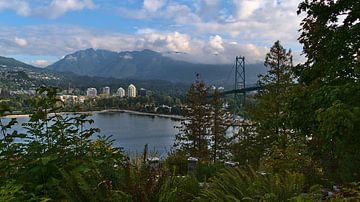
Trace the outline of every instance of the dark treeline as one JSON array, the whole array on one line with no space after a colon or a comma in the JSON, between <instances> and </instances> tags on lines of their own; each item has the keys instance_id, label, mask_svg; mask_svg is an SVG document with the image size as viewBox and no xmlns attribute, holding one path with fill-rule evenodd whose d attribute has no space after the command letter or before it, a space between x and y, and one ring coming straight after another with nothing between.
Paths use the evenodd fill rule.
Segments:
<instances>
[{"instance_id":1,"label":"dark treeline","mask_svg":"<svg viewBox=\"0 0 360 202\"><path fill-rule=\"evenodd\" d=\"M177 115L181 115L180 109L183 104L185 99L185 95L172 96L154 93L152 92L150 95L131 98L115 96L100 96L96 98L88 98L83 101L85 102L67 101L64 102L62 108L63 112L82 112L102 110L132 110L141 112L162 114ZM16 95L2 100L2 102L6 103L10 108L16 110L12 112L17 114L21 113L26 114L30 114L34 112L34 110L31 104L33 102L34 96L24 95ZM59 89L56 90L59 92Z\"/></svg>"}]
</instances>

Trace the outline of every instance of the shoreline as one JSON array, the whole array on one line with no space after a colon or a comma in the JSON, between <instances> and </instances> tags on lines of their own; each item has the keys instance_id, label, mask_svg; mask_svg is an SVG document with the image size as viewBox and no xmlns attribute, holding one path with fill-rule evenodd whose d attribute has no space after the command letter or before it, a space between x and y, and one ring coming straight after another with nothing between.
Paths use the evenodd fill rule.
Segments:
<instances>
[{"instance_id":1,"label":"shoreline","mask_svg":"<svg viewBox=\"0 0 360 202\"><path fill-rule=\"evenodd\" d=\"M103 110L86 111L76 112L59 112L59 114L83 114L102 113L116 112L125 113L143 116L149 116L153 117L155 116L163 118L167 118L174 119L177 121L184 120L186 119L182 116L177 115L159 114L144 112L135 111L131 110L113 109L107 109ZM0 117L1 118L26 118L30 116L32 114L10 114Z\"/></svg>"},{"instance_id":2,"label":"shoreline","mask_svg":"<svg viewBox=\"0 0 360 202\"><path fill-rule=\"evenodd\" d=\"M178 115L159 114L144 112L142 112L130 110L110 110L106 112L120 112L132 114L144 116L153 116L151 117L155 116L165 118L169 118L179 120L184 120L186 119L182 116Z\"/></svg>"}]
</instances>

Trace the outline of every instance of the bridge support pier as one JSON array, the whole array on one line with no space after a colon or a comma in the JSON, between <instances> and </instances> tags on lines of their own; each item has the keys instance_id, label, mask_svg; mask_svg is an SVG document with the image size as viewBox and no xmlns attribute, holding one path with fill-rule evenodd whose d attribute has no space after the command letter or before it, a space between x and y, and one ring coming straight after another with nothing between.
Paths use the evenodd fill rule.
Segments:
<instances>
[{"instance_id":1,"label":"bridge support pier","mask_svg":"<svg viewBox=\"0 0 360 202\"><path fill-rule=\"evenodd\" d=\"M236 57L235 72L235 87L234 85L235 94L234 92L235 106L234 115L239 114L237 115L242 115L244 118L244 110L245 104L246 92L245 91L241 92L237 92L240 91L238 90L245 89L245 64L245 57L243 56L238 56Z\"/></svg>"}]
</instances>

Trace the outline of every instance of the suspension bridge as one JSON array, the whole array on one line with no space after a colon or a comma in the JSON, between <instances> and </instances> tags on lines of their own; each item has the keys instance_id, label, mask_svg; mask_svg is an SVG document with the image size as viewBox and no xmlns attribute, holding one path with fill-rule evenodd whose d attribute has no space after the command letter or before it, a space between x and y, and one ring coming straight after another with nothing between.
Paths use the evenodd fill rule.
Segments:
<instances>
[{"instance_id":1,"label":"suspension bridge","mask_svg":"<svg viewBox=\"0 0 360 202\"><path fill-rule=\"evenodd\" d=\"M234 126L240 126L242 127L251 125L250 123L246 122L244 116L240 119L235 118L238 115L245 111L244 110L246 99L246 93L248 92L261 90L263 88L255 84L250 85L246 83L246 74L245 57L241 56L237 56L235 62L234 68L232 69L235 69L234 84L234 89L220 92L221 97L228 95L234 95L234 102L235 100L234 107L234 119L232 123L228 124ZM210 97L212 96L211 94Z\"/></svg>"},{"instance_id":2,"label":"suspension bridge","mask_svg":"<svg viewBox=\"0 0 360 202\"><path fill-rule=\"evenodd\" d=\"M234 95L235 103L235 113L242 111L245 105L246 97L246 93L248 92L261 90L263 88L255 84L246 84L246 74L245 57L241 56L237 56L235 62L234 67L235 71L234 80L234 87L232 90L224 91L220 92L220 95L223 96L230 95ZM210 97L212 96L211 94Z\"/></svg>"}]
</instances>

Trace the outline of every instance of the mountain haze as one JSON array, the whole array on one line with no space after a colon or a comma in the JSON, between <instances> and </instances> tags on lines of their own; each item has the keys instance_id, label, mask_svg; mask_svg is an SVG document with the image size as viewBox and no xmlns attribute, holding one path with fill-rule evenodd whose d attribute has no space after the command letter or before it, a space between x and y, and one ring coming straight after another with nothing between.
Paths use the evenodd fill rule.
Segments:
<instances>
[{"instance_id":1,"label":"mountain haze","mask_svg":"<svg viewBox=\"0 0 360 202\"><path fill-rule=\"evenodd\" d=\"M199 73L206 82L213 84L230 84L233 80L234 70L232 64L219 65L197 64L171 59L173 58L166 57L157 52L151 50L135 51L116 52L105 50L95 50L91 48L85 50L81 50L71 54L67 55L62 59L47 67L49 69L64 72L72 72L79 75L110 77L122 79L157 80L165 80L175 82L182 82L189 83L194 81L196 73ZM266 71L262 64L251 64L246 67L247 73L247 83L255 83L257 79L257 75Z\"/></svg>"},{"instance_id":2,"label":"mountain haze","mask_svg":"<svg viewBox=\"0 0 360 202\"><path fill-rule=\"evenodd\" d=\"M22 68L36 70L40 70L40 69L35 67L22 62L17 60L13 58L11 58L0 56L0 67L5 68Z\"/></svg>"}]
</instances>

